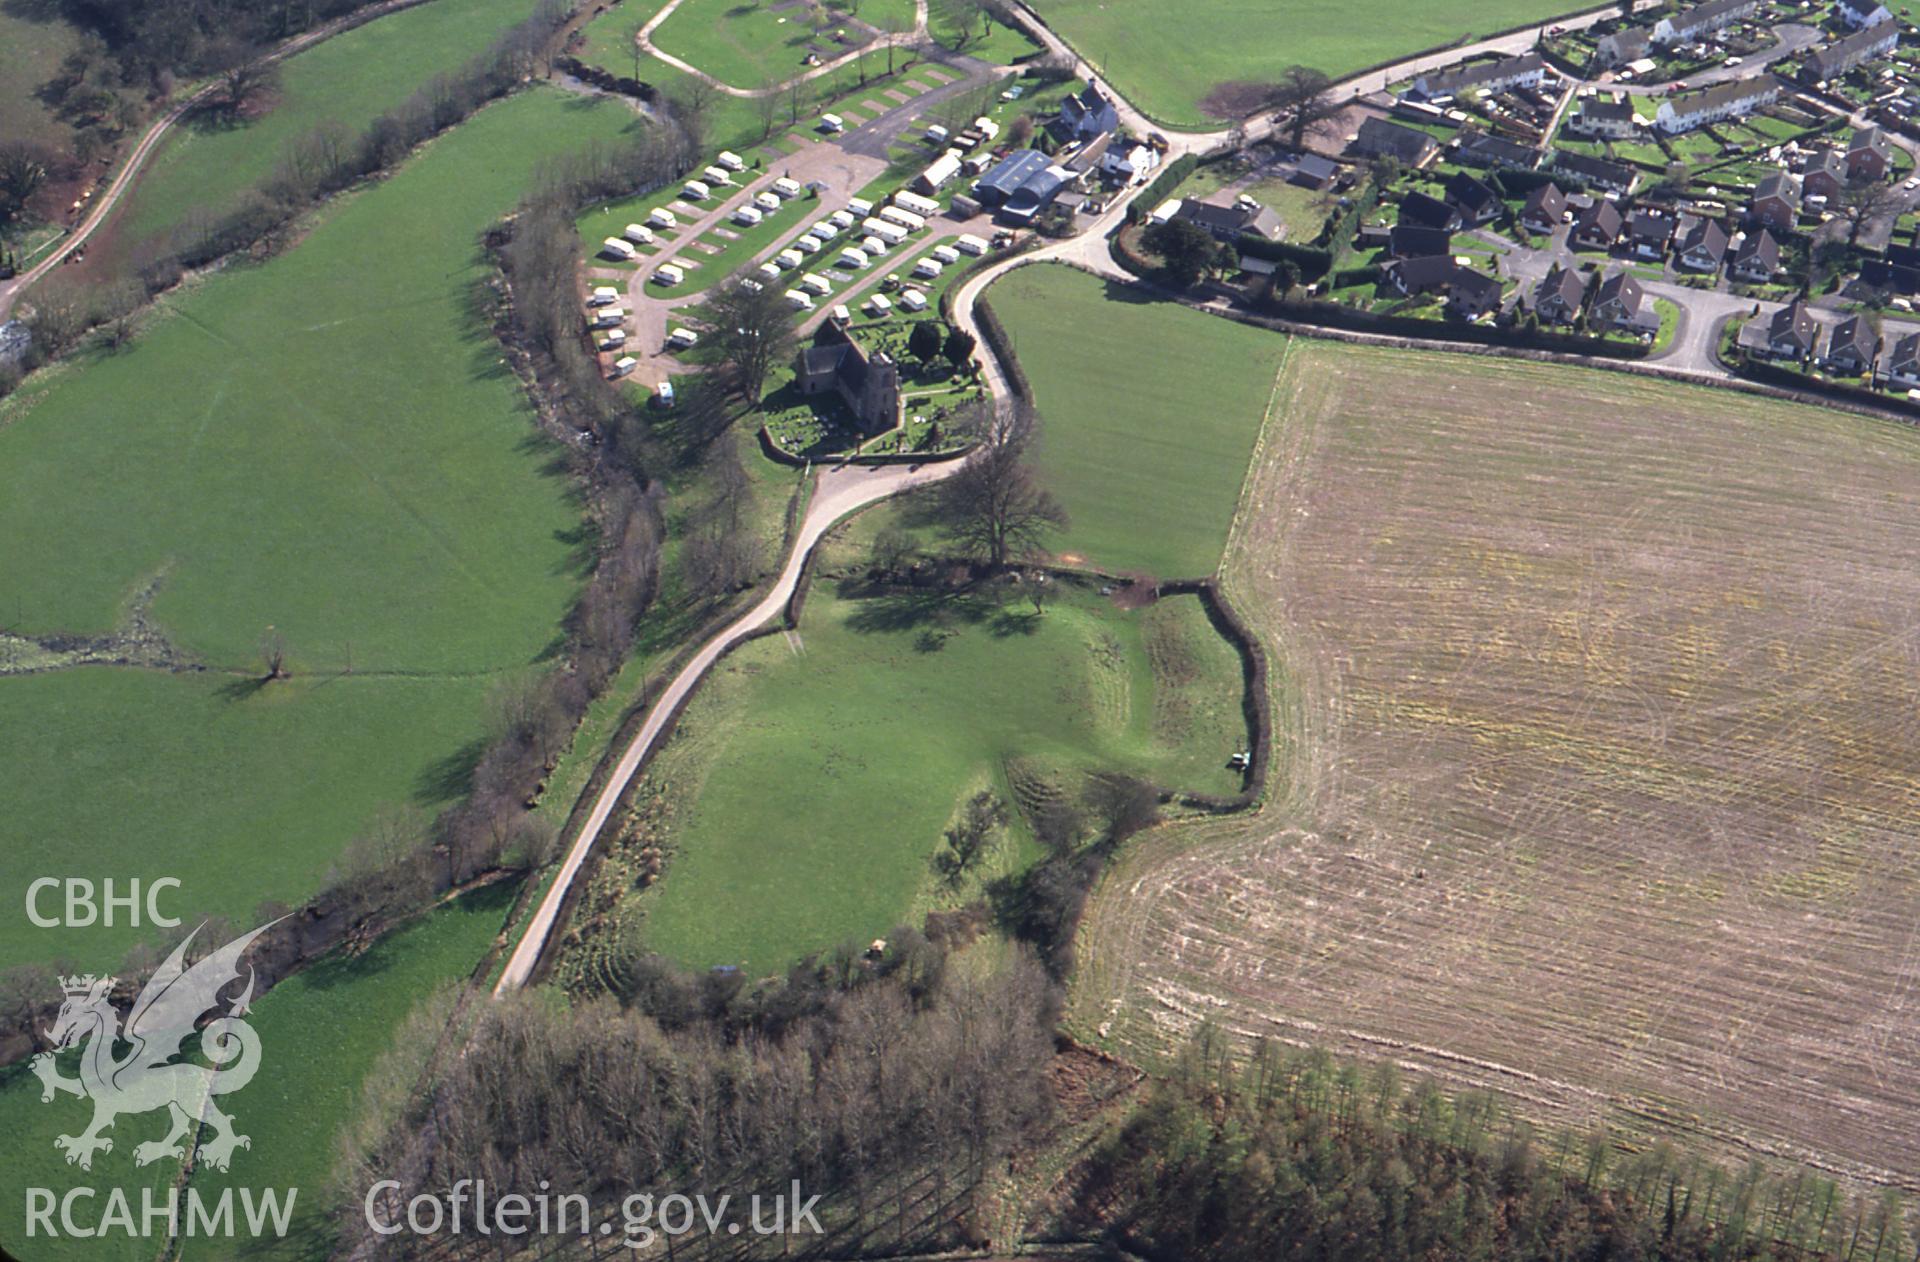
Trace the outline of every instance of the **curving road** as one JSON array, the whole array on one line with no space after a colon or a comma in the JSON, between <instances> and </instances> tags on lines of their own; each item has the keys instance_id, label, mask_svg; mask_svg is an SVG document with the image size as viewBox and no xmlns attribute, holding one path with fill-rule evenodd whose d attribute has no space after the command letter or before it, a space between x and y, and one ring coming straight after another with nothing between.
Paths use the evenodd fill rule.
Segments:
<instances>
[{"instance_id":1,"label":"curving road","mask_svg":"<svg viewBox=\"0 0 1920 1262\"><path fill-rule=\"evenodd\" d=\"M702 678L724 654L781 614L794 592L809 556L827 530L846 516L903 490L936 482L962 467L960 460L914 466L838 466L820 471L812 498L782 572L769 592L751 609L707 642L664 689L604 784L549 889L522 934L493 992L497 996L527 984L553 935L572 885L630 781L658 744L668 722L692 694Z\"/></svg>"},{"instance_id":2,"label":"curving road","mask_svg":"<svg viewBox=\"0 0 1920 1262\"><path fill-rule=\"evenodd\" d=\"M47 258L12 280L0 284L0 321L7 319L23 292L64 261L106 221L138 176L146 162L168 131L219 87L217 80L197 90L153 122L135 145L106 190L80 224L71 231ZM424 3L430 0L388 0L352 13L284 41L261 60L270 63L281 61L323 40L383 16Z\"/></svg>"}]
</instances>

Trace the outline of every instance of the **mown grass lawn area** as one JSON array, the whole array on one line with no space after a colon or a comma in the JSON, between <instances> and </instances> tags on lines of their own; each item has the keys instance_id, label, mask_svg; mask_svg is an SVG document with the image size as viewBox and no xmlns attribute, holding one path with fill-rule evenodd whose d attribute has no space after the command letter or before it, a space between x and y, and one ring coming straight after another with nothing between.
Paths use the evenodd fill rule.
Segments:
<instances>
[{"instance_id":1,"label":"mown grass lawn area","mask_svg":"<svg viewBox=\"0 0 1920 1262\"><path fill-rule=\"evenodd\" d=\"M0 407L0 566L10 629L33 635L112 634L134 594L154 587L150 618L195 670L174 673L104 666L0 677L0 742L10 774L0 780L0 843L9 856L0 895L18 908L30 877L51 871L182 878L182 908L246 920L262 898L296 902L312 892L354 830L382 805L411 801L430 808L460 789L464 752L484 736L484 694L502 678L530 670L557 637L587 559L575 495L471 303L483 273L475 236L512 203L559 133L610 140L633 119L624 108L535 91L486 110L391 178L342 203L293 251L259 267L233 269L175 297L129 349L66 369ZM67 955L110 969L139 929L35 930L16 916L0 924L0 965ZM266 628L283 638L293 679L256 689Z\"/></svg>"},{"instance_id":2,"label":"mown grass lawn area","mask_svg":"<svg viewBox=\"0 0 1920 1262\"><path fill-rule=\"evenodd\" d=\"M1204 104L1213 87L1225 83L1272 80L1280 68L1297 63L1318 68L1337 78L1377 64L1573 11L1581 7L1575 0L1426 0L1413 6L1397 0L1293 0L1280 10L1268 0L1201 0L1188 4L1168 4L1160 0L1033 0L1041 17L1093 64L1133 103L1167 126L1200 127L1214 123Z\"/></svg>"},{"instance_id":3,"label":"mown grass lawn area","mask_svg":"<svg viewBox=\"0 0 1920 1262\"><path fill-rule=\"evenodd\" d=\"M1012 762L1068 773L1125 769L1177 788L1231 793L1239 783L1221 764L1245 742L1236 659L1202 622L1156 629L1148 611L1122 612L1088 587L1062 586L1039 616L1017 586L989 595L857 594L817 584L799 626L799 651L780 634L754 642L725 660L687 712L650 781L674 803L673 852L663 881L643 896L643 944L694 967L737 963L753 974L776 970L811 951L886 934L938 880L929 866L952 814L976 789L991 787L1008 801L1007 770ZM1149 631L1181 642L1177 665L1156 676ZM1017 830L1002 840L1001 864L1015 866L1033 858L1033 843Z\"/></svg>"},{"instance_id":4,"label":"mown grass lawn area","mask_svg":"<svg viewBox=\"0 0 1920 1262\"><path fill-rule=\"evenodd\" d=\"M884 31L891 25L905 33L914 27L914 6L910 0L861 0L858 24L853 24L841 7L825 6L818 27L809 18L809 4L778 5L772 0L686 0L653 32L654 45L735 87L753 88L783 83L809 68L803 62L811 49L825 62L858 48L862 40L871 38L859 23ZM841 43L834 36L843 30L852 42Z\"/></svg>"},{"instance_id":5,"label":"mown grass lawn area","mask_svg":"<svg viewBox=\"0 0 1920 1262\"><path fill-rule=\"evenodd\" d=\"M198 217L211 221L233 207L242 195L273 174L290 146L324 124L338 124L355 139L380 114L399 106L435 76L456 70L532 11L526 0L439 0L375 20L322 42L283 63L277 97L269 113L240 126L190 123L176 128L152 159L129 202L121 230L128 242L163 234Z\"/></svg>"},{"instance_id":6,"label":"mown grass lawn area","mask_svg":"<svg viewBox=\"0 0 1920 1262\"><path fill-rule=\"evenodd\" d=\"M1252 447L1263 422L1287 339L1163 302L1154 302L1064 266L1040 265L1017 269L991 287L986 297L1012 339L1043 419L1036 459L1042 475L1073 518L1054 548L1110 571L1143 570L1164 578L1211 575L1218 566Z\"/></svg>"},{"instance_id":7,"label":"mown grass lawn area","mask_svg":"<svg viewBox=\"0 0 1920 1262\"><path fill-rule=\"evenodd\" d=\"M335 1157L334 1138L358 1104L361 1083L410 1011L440 986L471 974L499 933L517 887L503 883L458 898L358 954L335 953L276 986L256 1002L249 1019L260 1044L261 1068L248 1086L219 1100L252 1145L237 1152L226 1174L202 1165L191 1184L209 1203L227 1188L239 1189L297 1189L288 1241L283 1245L246 1239L193 1241L191 1256L202 1259L304 1257L330 1236L328 1183ZM87 1123L88 1105L67 1095L42 1105L38 1080L13 1065L0 1078L0 1121L17 1139L0 1158L0 1238L16 1256L38 1259L151 1258L155 1242L24 1239L25 1187L45 1187L59 1195L81 1183L102 1188L91 1211L102 1212L107 1186L125 1186L137 1217L141 1186L163 1187L178 1174L178 1162L164 1161L137 1170L131 1157L136 1143L162 1137L169 1123L163 1111L123 1115L113 1127L114 1147L88 1174L67 1165L52 1143L56 1134L76 1132ZM62 1074L74 1075L77 1055L63 1057Z\"/></svg>"}]
</instances>

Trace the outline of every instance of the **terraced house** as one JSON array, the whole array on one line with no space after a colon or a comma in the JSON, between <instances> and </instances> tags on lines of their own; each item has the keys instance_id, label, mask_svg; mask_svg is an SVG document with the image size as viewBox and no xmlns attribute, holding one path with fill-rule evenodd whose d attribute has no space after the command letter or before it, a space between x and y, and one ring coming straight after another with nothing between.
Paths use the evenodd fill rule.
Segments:
<instances>
[{"instance_id":1,"label":"terraced house","mask_svg":"<svg viewBox=\"0 0 1920 1262\"><path fill-rule=\"evenodd\" d=\"M1851 70L1885 56L1896 47L1899 37L1898 23L1888 22L1867 27L1815 50L1809 54L1802 67L1801 80L1810 83L1823 83L1837 78Z\"/></svg>"},{"instance_id":2,"label":"terraced house","mask_svg":"<svg viewBox=\"0 0 1920 1262\"><path fill-rule=\"evenodd\" d=\"M1684 44L1706 37L1736 21L1754 15L1760 8L1760 0L1708 0L1657 22L1652 30L1652 42L1662 45Z\"/></svg>"},{"instance_id":3,"label":"terraced house","mask_svg":"<svg viewBox=\"0 0 1920 1262\"><path fill-rule=\"evenodd\" d=\"M1511 87L1534 87L1541 82L1546 72L1545 62L1538 52L1490 61L1456 65L1438 73L1418 76L1405 94L1417 100L1431 100L1454 97L1468 91L1497 91Z\"/></svg>"},{"instance_id":4,"label":"terraced house","mask_svg":"<svg viewBox=\"0 0 1920 1262\"><path fill-rule=\"evenodd\" d=\"M1704 126L1742 117L1775 101L1780 93L1780 82L1769 73L1718 84L1704 90L1680 96L1671 96L1663 101L1655 118L1654 127L1665 135L1677 135Z\"/></svg>"}]
</instances>

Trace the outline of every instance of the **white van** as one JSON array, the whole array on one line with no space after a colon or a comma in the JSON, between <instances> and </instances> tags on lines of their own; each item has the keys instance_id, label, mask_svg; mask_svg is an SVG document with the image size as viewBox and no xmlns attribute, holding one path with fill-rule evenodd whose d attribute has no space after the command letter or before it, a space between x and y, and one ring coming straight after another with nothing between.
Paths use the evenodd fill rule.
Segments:
<instances>
[{"instance_id":1,"label":"white van","mask_svg":"<svg viewBox=\"0 0 1920 1262\"><path fill-rule=\"evenodd\" d=\"M810 311L814 309L813 297L798 289L788 289L785 294L786 300L794 309L802 311Z\"/></svg>"},{"instance_id":2,"label":"white van","mask_svg":"<svg viewBox=\"0 0 1920 1262\"><path fill-rule=\"evenodd\" d=\"M926 220L920 215L896 206L889 206L879 211L879 218L886 222L892 223L910 232L918 232L926 227Z\"/></svg>"},{"instance_id":3,"label":"white van","mask_svg":"<svg viewBox=\"0 0 1920 1262\"><path fill-rule=\"evenodd\" d=\"M682 196L688 200L697 201L705 200L711 196L711 189L707 184L699 180L690 180L683 186Z\"/></svg>"},{"instance_id":4,"label":"white van","mask_svg":"<svg viewBox=\"0 0 1920 1262\"><path fill-rule=\"evenodd\" d=\"M919 260L913 269L913 275L920 278L931 279L938 277L944 269L944 265L934 258L928 257Z\"/></svg>"},{"instance_id":5,"label":"white van","mask_svg":"<svg viewBox=\"0 0 1920 1262\"><path fill-rule=\"evenodd\" d=\"M839 229L830 222L824 221L813 225L809 230L809 235L823 243L831 240L839 234Z\"/></svg>"},{"instance_id":6,"label":"white van","mask_svg":"<svg viewBox=\"0 0 1920 1262\"><path fill-rule=\"evenodd\" d=\"M654 232L645 225L632 223L625 226L623 233L625 239L637 245L652 245L656 239Z\"/></svg>"},{"instance_id":7,"label":"white van","mask_svg":"<svg viewBox=\"0 0 1920 1262\"><path fill-rule=\"evenodd\" d=\"M736 173L746 170L746 165L740 156L730 151L721 151L716 160L716 164L727 171Z\"/></svg>"},{"instance_id":8,"label":"white van","mask_svg":"<svg viewBox=\"0 0 1920 1262\"><path fill-rule=\"evenodd\" d=\"M626 312L621 307L603 307L596 311L590 323L590 328L596 330L618 328L625 322Z\"/></svg>"},{"instance_id":9,"label":"white van","mask_svg":"<svg viewBox=\"0 0 1920 1262\"><path fill-rule=\"evenodd\" d=\"M807 273L801 278L799 287L816 296L825 296L832 293L832 285L826 278L815 273Z\"/></svg>"},{"instance_id":10,"label":"white van","mask_svg":"<svg viewBox=\"0 0 1920 1262\"><path fill-rule=\"evenodd\" d=\"M923 140L933 144L942 144L947 141L950 135L949 129L941 125L935 124L928 126L923 135Z\"/></svg>"},{"instance_id":11,"label":"white van","mask_svg":"<svg viewBox=\"0 0 1920 1262\"><path fill-rule=\"evenodd\" d=\"M597 349L602 352L609 352L618 350L624 346L627 337L623 330L614 330L606 333L597 345Z\"/></svg>"},{"instance_id":12,"label":"white van","mask_svg":"<svg viewBox=\"0 0 1920 1262\"><path fill-rule=\"evenodd\" d=\"M618 302L620 297L620 290L611 286L597 286L592 290L588 300L588 306L599 307Z\"/></svg>"},{"instance_id":13,"label":"white van","mask_svg":"<svg viewBox=\"0 0 1920 1262\"><path fill-rule=\"evenodd\" d=\"M839 230L844 231L852 227L857 221L857 217L845 209L831 213L827 221Z\"/></svg>"},{"instance_id":14,"label":"white van","mask_svg":"<svg viewBox=\"0 0 1920 1262\"><path fill-rule=\"evenodd\" d=\"M623 356L615 361L611 368L609 376L615 379L623 377L631 373L638 361L632 356Z\"/></svg>"},{"instance_id":15,"label":"white van","mask_svg":"<svg viewBox=\"0 0 1920 1262\"><path fill-rule=\"evenodd\" d=\"M891 245L897 245L906 240L909 234L907 229L897 224L876 218L869 218L861 224L864 231L881 239Z\"/></svg>"},{"instance_id":16,"label":"white van","mask_svg":"<svg viewBox=\"0 0 1920 1262\"><path fill-rule=\"evenodd\" d=\"M732 182L730 174L726 169L718 166L708 166L702 173L704 179L709 185L718 186L730 186Z\"/></svg>"},{"instance_id":17,"label":"white van","mask_svg":"<svg viewBox=\"0 0 1920 1262\"><path fill-rule=\"evenodd\" d=\"M953 243L960 252L974 256L983 256L989 248L987 240L973 234L963 234Z\"/></svg>"},{"instance_id":18,"label":"white van","mask_svg":"<svg viewBox=\"0 0 1920 1262\"><path fill-rule=\"evenodd\" d=\"M621 261L633 261L636 257L636 252L632 244L622 238L610 237L603 241L600 253L609 258Z\"/></svg>"},{"instance_id":19,"label":"white van","mask_svg":"<svg viewBox=\"0 0 1920 1262\"><path fill-rule=\"evenodd\" d=\"M867 199L856 197L848 200L846 207L846 211L855 218L865 217L871 215L873 210L873 203Z\"/></svg>"},{"instance_id":20,"label":"white van","mask_svg":"<svg viewBox=\"0 0 1920 1262\"><path fill-rule=\"evenodd\" d=\"M779 210L783 203L781 199L772 192L763 191L755 196L753 203L767 213Z\"/></svg>"},{"instance_id":21,"label":"white van","mask_svg":"<svg viewBox=\"0 0 1920 1262\"><path fill-rule=\"evenodd\" d=\"M676 264L666 263L657 268L652 278L655 283L670 287L682 283L685 278L684 270Z\"/></svg>"},{"instance_id":22,"label":"white van","mask_svg":"<svg viewBox=\"0 0 1920 1262\"><path fill-rule=\"evenodd\" d=\"M875 236L868 236L863 238L858 247L871 257L877 257L884 254L888 248L888 243Z\"/></svg>"},{"instance_id":23,"label":"white van","mask_svg":"<svg viewBox=\"0 0 1920 1262\"><path fill-rule=\"evenodd\" d=\"M759 264L757 270L761 275L769 279L776 279L780 274L781 270L776 263L768 261Z\"/></svg>"},{"instance_id":24,"label":"white van","mask_svg":"<svg viewBox=\"0 0 1920 1262\"><path fill-rule=\"evenodd\" d=\"M786 177L781 177L772 182L771 188L773 192L783 199L789 199L799 196L804 189L798 182Z\"/></svg>"},{"instance_id":25,"label":"white van","mask_svg":"<svg viewBox=\"0 0 1920 1262\"><path fill-rule=\"evenodd\" d=\"M865 306L877 315L886 315L892 310L892 302L883 295L876 295L871 297Z\"/></svg>"},{"instance_id":26,"label":"white van","mask_svg":"<svg viewBox=\"0 0 1920 1262\"><path fill-rule=\"evenodd\" d=\"M752 227L761 223L764 218L764 212L753 206L741 206L732 213L731 218L734 223L743 227Z\"/></svg>"},{"instance_id":27,"label":"white van","mask_svg":"<svg viewBox=\"0 0 1920 1262\"><path fill-rule=\"evenodd\" d=\"M919 312L925 310L929 304L926 294L920 290L906 289L901 293L899 301L902 307L911 312Z\"/></svg>"},{"instance_id":28,"label":"white van","mask_svg":"<svg viewBox=\"0 0 1920 1262\"><path fill-rule=\"evenodd\" d=\"M825 113L821 117L819 126L821 130L831 134L836 134L845 131L845 123L842 117L834 113Z\"/></svg>"},{"instance_id":29,"label":"white van","mask_svg":"<svg viewBox=\"0 0 1920 1262\"><path fill-rule=\"evenodd\" d=\"M937 247L931 252L931 256L943 264L950 265L959 261L960 253L950 245L942 245Z\"/></svg>"},{"instance_id":30,"label":"white van","mask_svg":"<svg viewBox=\"0 0 1920 1262\"><path fill-rule=\"evenodd\" d=\"M855 270L865 268L869 262L869 256L858 249L851 248L842 250L837 260L839 266Z\"/></svg>"},{"instance_id":31,"label":"white van","mask_svg":"<svg viewBox=\"0 0 1920 1262\"><path fill-rule=\"evenodd\" d=\"M671 211L663 207L652 210L648 218L648 223L655 228L671 229L678 226L677 216Z\"/></svg>"},{"instance_id":32,"label":"white van","mask_svg":"<svg viewBox=\"0 0 1920 1262\"><path fill-rule=\"evenodd\" d=\"M809 235L804 235L794 240L792 248L799 250L802 254L811 255L819 253L824 247L818 239Z\"/></svg>"},{"instance_id":33,"label":"white van","mask_svg":"<svg viewBox=\"0 0 1920 1262\"><path fill-rule=\"evenodd\" d=\"M790 270L799 266L804 260L804 255L796 249L788 248L779 253L774 260L781 270Z\"/></svg>"},{"instance_id":34,"label":"white van","mask_svg":"<svg viewBox=\"0 0 1920 1262\"><path fill-rule=\"evenodd\" d=\"M674 404L676 398L673 384L669 381L661 383L655 395L655 401L662 407L671 408Z\"/></svg>"},{"instance_id":35,"label":"white van","mask_svg":"<svg viewBox=\"0 0 1920 1262\"><path fill-rule=\"evenodd\" d=\"M674 328L665 340L667 346L674 349L685 349L694 346L698 341L698 335L694 330L684 327Z\"/></svg>"}]
</instances>

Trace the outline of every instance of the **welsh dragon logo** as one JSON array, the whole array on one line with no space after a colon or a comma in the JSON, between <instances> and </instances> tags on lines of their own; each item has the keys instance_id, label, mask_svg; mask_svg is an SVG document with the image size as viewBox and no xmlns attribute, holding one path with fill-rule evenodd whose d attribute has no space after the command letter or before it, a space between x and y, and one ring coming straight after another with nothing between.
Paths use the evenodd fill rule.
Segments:
<instances>
[{"instance_id":1,"label":"welsh dragon logo","mask_svg":"<svg viewBox=\"0 0 1920 1262\"><path fill-rule=\"evenodd\" d=\"M138 1165L184 1155L186 1138L198 1120L211 1125L216 1136L199 1147L199 1158L221 1171L228 1170L235 1148L251 1147L249 1137L235 1133L233 1119L215 1106L214 1097L244 1088L260 1065L259 1037L244 1020L255 987L252 967L247 967L245 987L226 1012L199 1028L201 1053L213 1067L178 1060L200 1017L220 1005L219 993L240 976L238 959L269 924L217 949L188 968L186 953L203 922L159 965L134 1002L123 1027L110 997L116 978L89 975L61 978L65 998L48 1038L54 1050L34 1056L30 1068L41 1079L43 1104L63 1091L93 1101L93 1121L81 1135L61 1135L54 1141L69 1163L90 1170L95 1153L112 1151L112 1140L103 1134L120 1114L168 1109L172 1127L163 1138L139 1143L133 1152ZM77 1079L61 1076L55 1055L82 1045ZM125 1057L114 1057L118 1044L131 1045Z\"/></svg>"}]
</instances>

